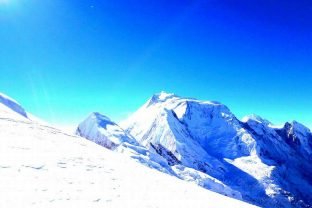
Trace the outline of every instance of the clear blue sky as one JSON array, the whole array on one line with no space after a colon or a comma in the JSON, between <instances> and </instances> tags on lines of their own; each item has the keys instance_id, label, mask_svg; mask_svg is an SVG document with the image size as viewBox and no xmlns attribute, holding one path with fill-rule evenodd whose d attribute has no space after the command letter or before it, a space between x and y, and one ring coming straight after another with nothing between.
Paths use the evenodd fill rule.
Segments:
<instances>
[{"instance_id":1,"label":"clear blue sky","mask_svg":"<svg viewBox=\"0 0 312 208\"><path fill-rule=\"evenodd\" d=\"M239 118L253 112L276 123L281 123L288 120L297 120L312 127L312 0L297 1L289 0L280 1L264 0L205 0L201 1L191 0L156 0L113 0L0 0L0 91L16 99L30 112L50 122L62 125L74 125L92 111L99 111L116 120L122 119L142 105L151 95L162 90L205 100L216 100L226 104Z\"/></svg>"}]
</instances>

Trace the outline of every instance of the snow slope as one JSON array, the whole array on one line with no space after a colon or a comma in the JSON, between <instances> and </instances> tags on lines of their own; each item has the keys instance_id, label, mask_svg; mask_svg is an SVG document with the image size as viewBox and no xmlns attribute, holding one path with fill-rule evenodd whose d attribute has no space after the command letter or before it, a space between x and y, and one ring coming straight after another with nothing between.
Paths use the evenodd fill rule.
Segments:
<instances>
[{"instance_id":1,"label":"snow slope","mask_svg":"<svg viewBox=\"0 0 312 208\"><path fill-rule=\"evenodd\" d=\"M115 123L105 116L97 112L93 112L84 121L80 123L76 131L76 135L83 137L104 147L114 151L122 153L134 159L144 165L158 170L170 174L174 174L170 167L167 163L167 161L156 153L148 151L145 147L141 146L132 136L128 134L120 127Z\"/></svg>"},{"instance_id":2,"label":"snow slope","mask_svg":"<svg viewBox=\"0 0 312 208\"><path fill-rule=\"evenodd\" d=\"M151 97L140 109L127 119L119 124L129 134L136 138L139 143L149 149L156 147L167 151L158 152L174 167L177 163L187 168L194 169L220 181L232 190L239 192L244 200L265 207L312 207L312 169L311 165L312 135L310 130L297 122L287 123L281 128L275 127L268 121L256 115L248 116L241 121L224 105L218 102L202 101L190 98L184 98L168 93L162 92Z\"/></svg>"},{"instance_id":3,"label":"snow slope","mask_svg":"<svg viewBox=\"0 0 312 208\"><path fill-rule=\"evenodd\" d=\"M131 135L126 133L122 128L105 116L98 113L91 113L84 121L80 123L77 129L76 134L96 143L111 150L122 153L144 165L160 171L177 177L183 180L193 182L206 188L226 196L230 196L234 198L241 199L241 196L239 192L235 191L228 187L220 181L208 175L193 168L189 168L174 162L178 160L165 149L162 149L161 146L153 146L148 149L137 142Z\"/></svg>"},{"instance_id":4,"label":"snow slope","mask_svg":"<svg viewBox=\"0 0 312 208\"><path fill-rule=\"evenodd\" d=\"M57 129L26 119L24 112L15 112L16 108L11 109L11 105L2 104L0 114L0 190L1 196L0 207L41 207L161 207L252 207L251 205L208 191L190 183L185 182L163 173L146 167L118 153L109 150L80 137L67 134Z\"/></svg>"}]
</instances>

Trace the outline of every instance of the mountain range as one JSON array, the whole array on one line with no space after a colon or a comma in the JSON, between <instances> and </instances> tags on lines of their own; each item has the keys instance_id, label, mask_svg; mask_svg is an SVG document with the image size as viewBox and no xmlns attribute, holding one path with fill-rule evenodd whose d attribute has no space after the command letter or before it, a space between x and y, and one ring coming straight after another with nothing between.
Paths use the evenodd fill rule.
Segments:
<instances>
[{"instance_id":1,"label":"mountain range","mask_svg":"<svg viewBox=\"0 0 312 208\"><path fill-rule=\"evenodd\" d=\"M267 120L255 115L247 116L240 120L222 103L211 101L203 101L192 98L185 98L169 93L162 92L152 96L147 102L127 119L117 123L98 112L92 113L77 126L76 135L67 133L53 127L30 114L17 102L4 94L0 94L0 189L2 194L0 207L63 207L67 206L82 207L124 207L126 203L128 207L251 207L312 207L312 133L308 128L296 121L288 122L281 126L276 126Z\"/></svg>"},{"instance_id":2,"label":"mountain range","mask_svg":"<svg viewBox=\"0 0 312 208\"><path fill-rule=\"evenodd\" d=\"M77 127L76 134L114 151L126 153L132 158L145 165L187 181L193 182L209 190L262 207L312 207L312 135L310 129L295 121L286 123L282 126L276 126L267 120L255 115L247 116L240 120L226 106L218 102L197 100L192 98L185 98L170 93L162 92L152 96L146 103L128 118L118 124L99 113L93 113Z\"/></svg>"},{"instance_id":3,"label":"mountain range","mask_svg":"<svg viewBox=\"0 0 312 208\"><path fill-rule=\"evenodd\" d=\"M157 167L163 171L170 167L163 158L157 154L149 153L145 147L139 145L132 137L126 138L120 137L121 133L119 128L106 129L116 134L114 139L110 134L104 134L111 138L112 143L99 143L105 146L121 152L128 153L142 163L153 165L149 168L135 161L124 154L117 153L78 136L64 132L51 126L33 116L14 100L6 95L0 94L0 190L1 196L0 207L26 208L31 207L45 208L63 207L88 208L111 207L115 208L132 207L152 208L167 207L216 207L241 208L254 206L201 188L194 184L183 181L162 172L155 170ZM104 127L113 125L107 118L95 115L108 123L99 123ZM123 145L125 140L130 142ZM150 163L150 157L154 162Z\"/></svg>"}]
</instances>

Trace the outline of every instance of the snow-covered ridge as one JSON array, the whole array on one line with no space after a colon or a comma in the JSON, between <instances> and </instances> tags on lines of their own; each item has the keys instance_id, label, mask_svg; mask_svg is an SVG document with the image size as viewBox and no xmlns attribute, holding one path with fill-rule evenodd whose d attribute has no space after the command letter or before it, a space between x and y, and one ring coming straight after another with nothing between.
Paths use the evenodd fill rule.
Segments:
<instances>
[{"instance_id":1,"label":"snow-covered ridge","mask_svg":"<svg viewBox=\"0 0 312 208\"><path fill-rule=\"evenodd\" d=\"M292 125L294 129L294 131L296 131L303 135L311 134L311 130L307 127L300 123L296 121L294 121L293 120Z\"/></svg>"},{"instance_id":2,"label":"snow-covered ridge","mask_svg":"<svg viewBox=\"0 0 312 208\"><path fill-rule=\"evenodd\" d=\"M251 114L253 115L249 115L242 118L242 122L248 123L249 122L254 122L261 123L261 124L269 126L270 125L274 125L271 122L255 114Z\"/></svg>"},{"instance_id":3,"label":"snow-covered ridge","mask_svg":"<svg viewBox=\"0 0 312 208\"><path fill-rule=\"evenodd\" d=\"M0 104L1 104L15 112L20 115L26 118L28 118L28 116L26 112L21 106L18 102L8 96L1 93L0 94Z\"/></svg>"},{"instance_id":4,"label":"snow-covered ridge","mask_svg":"<svg viewBox=\"0 0 312 208\"><path fill-rule=\"evenodd\" d=\"M80 123L76 131L76 134L104 147L114 151L123 153L128 156L138 161L144 165L158 170L169 174L173 173L170 167L169 167L164 159L154 152L150 152L144 147L139 144L131 135L127 133L120 127L114 122L106 116L96 112L90 114L84 121Z\"/></svg>"},{"instance_id":5,"label":"snow-covered ridge","mask_svg":"<svg viewBox=\"0 0 312 208\"><path fill-rule=\"evenodd\" d=\"M89 115L78 127L76 133L80 136L84 137L98 144L110 149L114 149L124 142L127 142L131 144L138 144L134 138L130 135L126 134L123 129L113 122L107 117L97 112L94 112Z\"/></svg>"},{"instance_id":6,"label":"snow-covered ridge","mask_svg":"<svg viewBox=\"0 0 312 208\"><path fill-rule=\"evenodd\" d=\"M175 101L178 100L182 100L192 102L204 103L212 105L222 105L221 103L214 101L200 101L194 98L188 98L182 97L173 93L169 93L162 91L162 92L154 94L146 103L144 106L147 107L150 105L151 105L168 101L169 100Z\"/></svg>"}]
</instances>

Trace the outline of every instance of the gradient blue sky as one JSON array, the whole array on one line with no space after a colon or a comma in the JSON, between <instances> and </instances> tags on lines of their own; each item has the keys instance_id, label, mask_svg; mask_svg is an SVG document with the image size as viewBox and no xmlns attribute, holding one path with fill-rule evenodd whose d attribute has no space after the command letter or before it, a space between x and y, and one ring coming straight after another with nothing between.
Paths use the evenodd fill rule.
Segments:
<instances>
[{"instance_id":1,"label":"gradient blue sky","mask_svg":"<svg viewBox=\"0 0 312 208\"><path fill-rule=\"evenodd\" d=\"M75 125L92 111L100 111L115 120L121 120L138 108L153 94L162 90L205 100L216 100L226 104L239 118L253 112L276 123L281 123L288 120L298 120L312 128L312 0L299 1L287 0L282 1L262 0L208 0L202 1L168 0L112 0L0 0L0 91L16 99L30 112L52 123L60 125Z\"/></svg>"}]
</instances>

